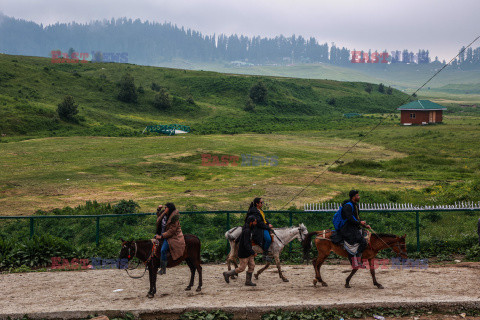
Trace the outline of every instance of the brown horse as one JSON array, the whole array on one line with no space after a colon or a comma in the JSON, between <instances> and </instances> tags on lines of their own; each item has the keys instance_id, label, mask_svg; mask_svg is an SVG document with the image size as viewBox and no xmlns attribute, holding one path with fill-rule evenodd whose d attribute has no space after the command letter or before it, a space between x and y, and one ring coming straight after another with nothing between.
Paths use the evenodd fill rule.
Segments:
<instances>
[{"instance_id":1,"label":"brown horse","mask_svg":"<svg viewBox=\"0 0 480 320\"><path fill-rule=\"evenodd\" d=\"M126 259L131 260L134 256L145 263L149 271L150 289L147 295L148 298L153 298L156 292L156 282L157 274L160 264L159 256L155 255L152 250L153 246L152 240L146 240L126 241L122 240L122 250L121 248L119 259ZM190 283L185 290L190 290L194 283L195 269L198 273L199 277L199 283L196 291L200 293L202 285L202 272L200 252L201 244L199 238L193 235L184 235L186 247L183 255L178 260L172 260L170 254L168 254L168 261L167 268L171 268L176 266L185 261L190 269L191 273ZM159 243L158 250L158 255L160 250L162 242Z\"/></svg>"},{"instance_id":2,"label":"brown horse","mask_svg":"<svg viewBox=\"0 0 480 320\"><path fill-rule=\"evenodd\" d=\"M383 289L383 286L377 282L375 275L375 269L377 266L375 263L375 258L379 251L389 248L406 260L407 256L405 241L405 235L401 237L390 234L381 234L373 233L370 238L370 242L366 249L363 251L362 258L368 260L373 283L378 289ZM311 248L311 242L312 236L319 236L315 239L315 243L318 253L317 258L312 261L315 271L314 287L318 280L324 287L328 284L323 281L320 273L320 269L323 263L332 251L338 255L344 257L348 257L347 251L341 246L333 244L330 238L332 234L331 230L310 232L302 243L304 251L304 258L308 260L308 254ZM358 269L352 267L352 270L349 276L347 277L345 287L350 289L350 280L357 271Z\"/></svg>"}]
</instances>

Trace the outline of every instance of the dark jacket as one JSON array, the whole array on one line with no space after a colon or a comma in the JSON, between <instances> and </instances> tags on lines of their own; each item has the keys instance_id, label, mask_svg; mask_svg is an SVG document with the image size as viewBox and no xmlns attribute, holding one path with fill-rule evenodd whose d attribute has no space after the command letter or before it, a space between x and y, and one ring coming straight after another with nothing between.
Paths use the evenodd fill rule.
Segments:
<instances>
[{"instance_id":1,"label":"dark jacket","mask_svg":"<svg viewBox=\"0 0 480 320\"><path fill-rule=\"evenodd\" d=\"M255 227L252 229L247 223L243 226L242 231L242 233L239 239L239 243L238 256L240 258L247 258L255 254L255 252L252 248L252 241L253 231Z\"/></svg>"},{"instance_id":2,"label":"dark jacket","mask_svg":"<svg viewBox=\"0 0 480 320\"><path fill-rule=\"evenodd\" d=\"M247 217L248 219L248 216L253 215L257 221L256 229L269 230L270 232L271 228L268 225L270 224L267 218L265 216L266 224L264 222L261 214L258 208L254 207L253 207L248 210Z\"/></svg>"},{"instance_id":3,"label":"dark jacket","mask_svg":"<svg viewBox=\"0 0 480 320\"><path fill-rule=\"evenodd\" d=\"M361 232L361 228L360 219L358 213L359 213L358 206L350 200L345 200L342 204L342 218L346 220L344 226L340 229L339 234L341 235L342 239L347 241L348 243L353 244L361 242L363 238ZM351 202L354 206L349 205L348 202Z\"/></svg>"},{"instance_id":4,"label":"dark jacket","mask_svg":"<svg viewBox=\"0 0 480 320\"><path fill-rule=\"evenodd\" d=\"M245 220L250 216L254 216L257 221L257 223L256 227L252 230L253 234L253 238L255 239L255 243L262 247L263 247L264 241L264 230L268 230L270 233L271 229L268 225L270 224L267 218L265 218L265 219L267 223L265 224L263 220L262 216L260 212L257 207L253 207L251 208L250 208L247 214L247 218Z\"/></svg>"}]
</instances>

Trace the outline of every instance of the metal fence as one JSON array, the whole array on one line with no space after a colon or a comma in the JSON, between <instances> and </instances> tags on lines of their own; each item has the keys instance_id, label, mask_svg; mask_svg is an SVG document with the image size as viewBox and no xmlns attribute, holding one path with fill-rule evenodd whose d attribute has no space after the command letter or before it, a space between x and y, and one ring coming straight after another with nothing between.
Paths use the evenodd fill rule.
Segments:
<instances>
[{"instance_id":1,"label":"metal fence","mask_svg":"<svg viewBox=\"0 0 480 320\"><path fill-rule=\"evenodd\" d=\"M416 245L416 249L418 253L420 250L420 212L451 212L480 211L480 202L457 202L453 205L442 205L422 206L406 203L359 203L359 209L362 212L388 213L395 212L415 213ZM341 205L341 203L309 203L304 205L304 212L336 212Z\"/></svg>"},{"instance_id":2,"label":"metal fence","mask_svg":"<svg viewBox=\"0 0 480 320\"><path fill-rule=\"evenodd\" d=\"M416 206L409 204L370 204L360 203L359 207L362 213L374 213L389 214L397 212L415 214L416 244L416 251L420 252L420 212L431 212L480 211L480 202L476 203L471 202L465 203L461 202L454 205L442 206ZM322 215L323 221L330 222L328 225L324 225L320 226L326 229L331 228L331 216L339 209L340 203L312 203L310 204L304 204L304 211L265 211L268 217L276 217L277 221L276 226L292 226L297 223L303 222L308 214L320 218ZM35 235L36 224L40 221L46 219L93 219L95 222L95 243L99 246L101 233L101 219L112 218L138 217L155 215L155 213L133 213L131 214L113 214L91 215L42 215L20 216L0 216L0 220L25 220L29 221L29 227L30 239ZM233 222L239 224L242 220L240 216L244 215L246 211L186 211L179 214L192 216L197 215L215 215L220 217L219 227L223 227L225 231L230 229ZM328 213L328 217L324 215Z\"/></svg>"}]
</instances>

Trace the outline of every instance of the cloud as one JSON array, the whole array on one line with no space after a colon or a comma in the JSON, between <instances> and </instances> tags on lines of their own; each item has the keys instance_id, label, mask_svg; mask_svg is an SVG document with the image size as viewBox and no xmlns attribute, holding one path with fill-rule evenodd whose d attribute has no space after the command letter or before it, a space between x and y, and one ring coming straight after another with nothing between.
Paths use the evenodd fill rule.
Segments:
<instances>
[{"instance_id":1,"label":"cloud","mask_svg":"<svg viewBox=\"0 0 480 320\"><path fill-rule=\"evenodd\" d=\"M430 49L432 54L447 58L457 53L459 48L473 39L479 31L477 14L480 10L480 0L457 0L453 11L451 2L435 0L408 0L396 1L374 0L363 1L355 0L322 1L318 0L137 0L108 0L104 1L92 0L54 2L50 0L18 0L14 1L0 0L0 5L6 15L34 21L45 25L60 22L84 22L122 17L161 22L168 21L180 26L200 31L205 34L242 34L250 36L258 35L272 37L282 34L288 36L293 34L307 37L316 37L319 42L334 42L338 45L365 51L372 50Z\"/></svg>"}]
</instances>

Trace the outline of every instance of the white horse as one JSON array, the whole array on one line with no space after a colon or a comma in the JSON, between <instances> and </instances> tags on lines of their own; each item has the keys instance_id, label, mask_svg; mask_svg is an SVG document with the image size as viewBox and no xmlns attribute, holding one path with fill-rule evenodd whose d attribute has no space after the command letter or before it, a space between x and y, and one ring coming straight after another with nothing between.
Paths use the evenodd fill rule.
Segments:
<instances>
[{"instance_id":1,"label":"white horse","mask_svg":"<svg viewBox=\"0 0 480 320\"><path fill-rule=\"evenodd\" d=\"M274 232L272 242L270 246L268 254L274 257L280 278L285 282L289 281L282 273L280 263L280 254L285 246L295 239L298 239L301 243L308 234L308 230L303 223L297 226L282 228L273 228ZM228 270L231 271L231 264L232 262L236 269L238 266L236 261L238 257L238 252L239 244L234 241L241 235L242 227L234 227L226 232L225 236L230 245L230 251L227 260ZM256 280L260 274L269 267L271 263L267 262L265 266L259 270L257 272L254 276ZM263 253L262 247L254 244L253 250L258 253Z\"/></svg>"}]
</instances>

